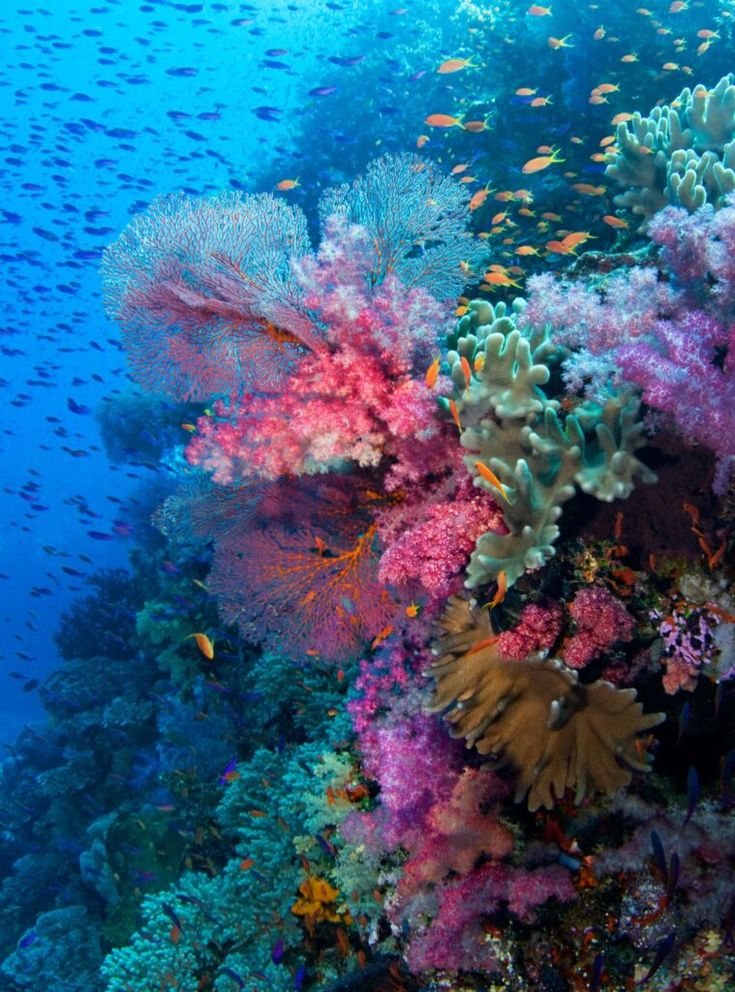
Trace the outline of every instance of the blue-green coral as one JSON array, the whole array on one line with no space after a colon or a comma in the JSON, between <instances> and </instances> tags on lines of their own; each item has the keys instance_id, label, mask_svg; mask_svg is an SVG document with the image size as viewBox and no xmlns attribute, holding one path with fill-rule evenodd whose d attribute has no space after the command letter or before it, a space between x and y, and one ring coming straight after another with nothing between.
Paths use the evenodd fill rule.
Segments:
<instances>
[{"instance_id":1,"label":"blue-green coral","mask_svg":"<svg viewBox=\"0 0 735 992\"><path fill-rule=\"evenodd\" d=\"M716 209L724 205L727 194L735 189L735 77L731 74L722 78L712 91L700 84L691 89L687 87L670 105L654 107L646 118L636 111L630 121L617 124L616 150L608 153L606 175L629 189L615 198L615 204L642 218L643 227L654 214L668 205L682 206L692 213L708 202Z\"/></svg>"},{"instance_id":2,"label":"blue-green coral","mask_svg":"<svg viewBox=\"0 0 735 992\"><path fill-rule=\"evenodd\" d=\"M526 571L542 567L554 553L562 504L574 495L577 487L605 502L628 497L636 479L655 482L655 476L633 453L644 444L642 425L637 419L640 402L635 392L608 390L603 404L587 399L576 404L573 412L563 412L560 401L549 398L543 388L551 378L550 366L565 354L550 339L548 328L519 328L515 323L526 303L519 298L510 306L473 300L458 325L455 348L446 355L457 392L455 401L462 428L460 442L470 453L464 458L476 485L492 493L502 508L507 533L487 532L478 539L468 567L466 585L471 589L496 578L503 570L509 587ZM481 474L477 463L490 469L503 485L502 490ZM467 380L467 363L472 371Z\"/></svg>"}]
</instances>

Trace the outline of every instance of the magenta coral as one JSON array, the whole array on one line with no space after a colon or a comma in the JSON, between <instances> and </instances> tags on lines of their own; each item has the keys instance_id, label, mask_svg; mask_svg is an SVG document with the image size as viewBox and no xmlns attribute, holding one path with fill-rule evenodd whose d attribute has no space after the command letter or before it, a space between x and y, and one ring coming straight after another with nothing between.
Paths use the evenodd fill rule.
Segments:
<instances>
[{"instance_id":1,"label":"magenta coral","mask_svg":"<svg viewBox=\"0 0 735 992\"><path fill-rule=\"evenodd\" d=\"M382 555L378 573L381 581L398 586L417 584L435 601L443 600L455 590L456 578L466 565L480 535L490 530L505 532L502 512L492 497L472 485L468 475L450 499L427 504L422 515L414 510L414 515L420 518L414 522L408 519L401 534L390 543Z\"/></svg>"},{"instance_id":2,"label":"magenta coral","mask_svg":"<svg viewBox=\"0 0 735 992\"><path fill-rule=\"evenodd\" d=\"M504 657L510 660L521 660L530 654L540 651L551 652L561 632L563 625L563 611L557 603L541 604L532 603L524 606L516 626L500 635L497 644L499 650Z\"/></svg>"},{"instance_id":3,"label":"magenta coral","mask_svg":"<svg viewBox=\"0 0 735 992\"><path fill-rule=\"evenodd\" d=\"M577 631L564 647L561 653L562 658L570 668L580 669L607 650L617 641L625 641L630 639L635 625L635 620L622 603L613 596L607 589L601 586L594 586L580 589L569 606L569 612L577 627Z\"/></svg>"}]
</instances>

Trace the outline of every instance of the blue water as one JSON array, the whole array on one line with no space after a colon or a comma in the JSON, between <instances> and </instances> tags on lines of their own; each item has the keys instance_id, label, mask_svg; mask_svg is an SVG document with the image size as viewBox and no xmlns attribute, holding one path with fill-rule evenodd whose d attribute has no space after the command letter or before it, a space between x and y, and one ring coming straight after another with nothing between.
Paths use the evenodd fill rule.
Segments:
<instances>
[{"instance_id":1,"label":"blue water","mask_svg":"<svg viewBox=\"0 0 735 992\"><path fill-rule=\"evenodd\" d=\"M105 249L163 194L271 193L302 211L314 246L319 238L318 198L327 188L353 182L379 155L415 154L475 196L466 223L504 274L489 289L466 261L467 296L509 301L538 272L562 273L577 260L547 247L555 232L586 231L584 250L635 252L646 246L615 207L600 150L613 141L612 117L671 102L684 86L711 85L732 70L734 6L724 0L653 6L552 0L548 8L516 0L362 0L194 3L72 0L43 7L13 3L0 10L0 384L3 394L0 581L4 637L0 657L0 992L125 992L323 989L335 992L461 989L555 992L695 989L731 989L733 836L726 779L733 772L732 729L727 700L708 680L697 698L651 690L646 712L666 706L661 778L596 827L592 814L579 834L585 852L607 860L608 878L639 856L643 895L578 885L578 915L565 917L566 952L545 971L534 948L534 917L488 908L484 941L495 949L505 984L494 984L491 967L435 963L417 936L431 914L433 860L404 920L391 904L412 836L360 861L366 844L353 816L342 836L332 805L373 817L380 788L361 764L347 707L367 689L355 681L365 652L385 663L399 622L384 619L359 627L364 643L334 654L283 622L293 603L262 609L260 631L249 604L271 590L226 603L221 561L185 514L202 512L196 494L158 509L191 474L183 449L216 398L165 395L164 368L145 377L148 396L130 371L124 326L106 313L100 264ZM714 458L664 447L655 468L676 463L682 492L713 519L709 547L696 546L684 517L687 561L722 546L721 590L732 580L732 506L708 501ZM579 871L581 853L562 836L576 813L508 813L493 828L542 849L562 837L552 870ZM696 759L705 764L706 822L680 855L689 859L678 891L670 856L681 812L699 802L699 782L686 773ZM355 514L346 458L319 489L325 465L303 469L323 505ZM420 615L423 634L398 631L419 658L440 604L412 585L400 601L400 619ZM580 502L570 542L611 541L617 505L584 532L589 506ZM248 493L233 487L217 506L220 548L232 515L253 513ZM319 517L301 489L287 490L287 536ZM686 908L639 926L667 885ZM416 345L416 381L445 346L438 337ZM426 759L431 779L462 759L434 741L437 765ZM357 596L337 599L332 614L357 629ZM474 863L450 862L449 880L484 868L487 851ZM525 587L503 622L510 627L535 592ZM417 740L425 732L409 702L400 714ZM310 553L336 558L315 524ZM405 496L364 490L359 508ZM523 166L555 148L565 157L535 170ZM265 497L262 531L283 522ZM340 890L331 900L308 889L323 879ZM553 946L553 909L537 927ZM362 538L373 518L366 514L349 534ZM651 828L665 836L663 871ZM686 757L677 749L682 737L699 735ZM458 292L443 322L468 305ZM545 883L564 901L566 878ZM641 983L660 951L657 979ZM538 866L524 847L523 871ZM644 555L663 554L654 540Z\"/></svg>"}]
</instances>

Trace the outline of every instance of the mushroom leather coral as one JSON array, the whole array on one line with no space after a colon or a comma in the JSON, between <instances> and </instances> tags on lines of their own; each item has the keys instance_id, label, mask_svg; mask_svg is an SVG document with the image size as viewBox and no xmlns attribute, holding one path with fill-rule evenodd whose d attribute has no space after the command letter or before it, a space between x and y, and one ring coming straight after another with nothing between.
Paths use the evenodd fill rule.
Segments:
<instances>
[{"instance_id":1,"label":"mushroom leather coral","mask_svg":"<svg viewBox=\"0 0 735 992\"><path fill-rule=\"evenodd\" d=\"M443 634L434 646L437 659L428 672L437 681L432 710L439 711L452 707L446 715L453 736L466 738L468 746L513 766L519 774L514 799L518 801L528 794L528 809L551 808L569 787L575 789L577 804L596 790L611 796L630 783L632 775L619 761L638 771L649 771L650 758L637 741L638 734L662 722L664 713L644 714L634 689L618 689L602 679L587 685L580 684L576 673L566 668L560 660L532 654L522 661L506 661L499 653L487 614L472 601L452 596L438 626Z\"/></svg>"}]
</instances>

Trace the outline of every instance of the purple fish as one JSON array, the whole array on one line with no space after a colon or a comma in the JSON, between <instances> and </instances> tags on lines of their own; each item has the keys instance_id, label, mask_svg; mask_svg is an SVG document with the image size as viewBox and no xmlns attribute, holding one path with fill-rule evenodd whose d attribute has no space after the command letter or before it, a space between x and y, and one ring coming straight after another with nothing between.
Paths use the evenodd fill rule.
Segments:
<instances>
[{"instance_id":1,"label":"purple fish","mask_svg":"<svg viewBox=\"0 0 735 992\"><path fill-rule=\"evenodd\" d=\"M337 91L337 86L330 86L329 85L325 86L317 87L309 91L308 96L316 96L318 97L331 95Z\"/></svg>"},{"instance_id":2,"label":"purple fish","mask_svg":"<svg viewBox=\"0 0 735 992\"><path fill-rule=\"evenodd\" d=\"M294 975L294 989L298 992L302 989L304 980L306 973L306 966L302 963L297 969Z\"/></svg>"},{"instance_id":3,"label":"purple fish","mask_svg":"<svg viewBox=\"0 0 735 992\"><path fill-rule=\"evenodd\" d=\"M670 934L656 943L656 953L652 964L648 972L637 985L645 985L658 970L665 959L672 950L675 940L675 931L672 931Z\"/></svg>"},{"instance_id":4,"label":"purple fish","mask_svg":"<svg viewBox=\"0 0 735 992\"><path fill-rule=\"evenodd\" d=\"M114 535L102 532L96 531L88 531L87 534L95 540L102 541L111 541L115 539Z\"/></svg>"},{"instance_id":5,"label":"purple fish","mask_svg":"<svg viewBox=\"0 0 735 992\"><path fill-rule=\"evenodd\" d=\"M18 943L18 948L26 948L33 944L37 939L37 934L35 930L31 930L22 937Z\"/></svg>"},{"instance_id":6,"label":"purple fish","mask_svg":"<svg viewBox=\"0 0 735 992\"><path fill-rule=\"evenodd\" d=\"M599 992L604 968L605 956L601 953L597 953L593 962L592 974L589 988L591 992Z\"/></svg>"},{"instance_id":7,"label":"purple fish","mask_svg":"<svg viewBox=\"0 0 735 992\"><path fill-rule=\"evenodd\" d=\"M682 826L686 826L695 811L698 801L700 793L700 784L698 774L696 768L692 765L689 770L687 780L687 787L688 805L686 815Z\"/></svg>"},{"instance_id":8,"label":"purple fish","mask_svg":"<svg viewBox=\"0 0 735 992\"><path fill-rule=\"evenodd\" d=\"M274 945L271 952L271 959L274 965L278 965L282 962L284 954L284 941L281 937Z\"/></svg>"}]
</instances>

